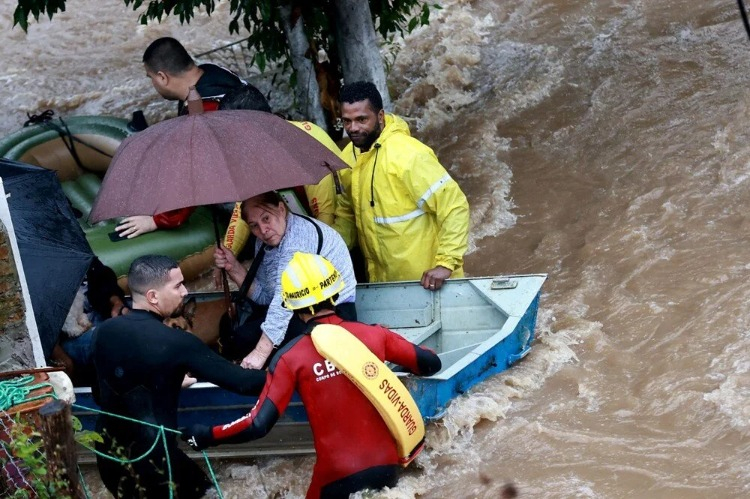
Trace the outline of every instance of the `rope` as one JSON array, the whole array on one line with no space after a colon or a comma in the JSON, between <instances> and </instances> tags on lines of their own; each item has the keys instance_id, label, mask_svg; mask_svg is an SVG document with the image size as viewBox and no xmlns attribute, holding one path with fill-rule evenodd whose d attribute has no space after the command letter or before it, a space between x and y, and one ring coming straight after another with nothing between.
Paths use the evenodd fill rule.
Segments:
<instances>
[{"instance_id":1,"label":"rope","mask_svg":"<svg viewBox=\"0 0 750 499\"><path fill-rule=\"evenodd\" d=\"M196 59L199 59L207 55L220 51L225 50L235 45L243 43L249 40L249 37L219 47L208 51L197 54L195 56Z\"/></svg>"},{"instance_id":2,"label":"rope","mask_svg":"<svg viewBox=\"0 0 750 499\"><path fill-rule=\"evenodd\" d=\"M24 128L32 125L40 125L57 132L65 146L68 150L78 166L84 170L89 171L82 163L75 148L75 142L83 145L107 157L112 158L113 156L107 152L100 149L91 144L84 141L73 135L70 131L68 126L61 117L58 117L61 126L53 122L54 114L53 110L48 109L37 115L30 115L27 113L28 120L23 125Z\"/></svg>"},{"instance_id":3,"label":"rope","mask_svg":"<svg viewBox=\"0 0 750 499\"><path fill-rule=\"evenodd\" d=\"M215 475L214 471L209 461L208 455L205 451L201 451L203 455L212 481L213 481L216 491L218 495L219 499L224 499L223 494L218 484L218 480Z\"/></svg>"},{"instance_id":4,"label":"rope","mask_svg":"<svg viewBox=\"0 0 750 499\"><path fill-rule=\"evenodd\" d=\"M151 423L97 409L90 407L72 404L72 407L88 411L92 411L104 415L147 426L157 429L158 433L151 447L141 456L134 459L119 459L111 455L100 452L93 448L80 444L85 448L91 451L96 455L121 464L131 464L139 461L145 458L153 451L161 439L165 452L170 486L170 498L173 498L172 472L166 437L166 432L170 432L179 435L183 434L180 431ZM214 486L220 499L224 499L213 469L210 463L206 452L202 451L205 460Z\"/></svg>"},{"instance_id":5,"label":"rope","mask_svg":"<svg viewBox=\"0 0 750 499\"><path fill-rule=\"evenodd\" d=\"M91 495L84 478L83 474L79 465L77 465L77 469L79 478L79 482L83 491L85 499L91 499Z\"/></svg>"},{"instance_id":6,"label":"rope","mask_svg":"<svg viewBox=\"0 0 750 499\"><path fill-rule=\"evenodd\" d=\"M91 451L98 456L122 464L132 464L146 458L156 447L160 440L164 448L170 486L169 489L170 493L169 497L173 499L174 489L171 462L166 437L166 432L182 435L180 431L164 427L163 425L158 425L89 407L72 404L76 408L99 413L104 415L155 428L158 432L154 442L144 454L134 459L120 459L87 446L80 444L85 448ZM32 391L53 386L47 382L32 384L34 380L34 375L27 375L0 382L0 411L4 412L11 407L26 402L47 398L57 398L54 391L33 397L28 396ZM206 462L212 481L220 499L224 499L220 488L216 476L205 451L201 452ZM79 465L77 470L87 498L89 495Z\"/></svg>"},{"instance_id":7,"label":"rope","mask_svg":"<svg viewBox=\"0 0 750 499\"><path fill-rule=\"evenodd\" d=\"M0 411L5 411L14 406L24 402L29 402L49 397L54 397L54 393L47 393L31 397L27 396L33 391L41 388L53 386L49 383L40 383L35 385L29 384L34 381L34 377L30 375L20 377L5 381L0 381Z\"/></svg>"}]
</instances>

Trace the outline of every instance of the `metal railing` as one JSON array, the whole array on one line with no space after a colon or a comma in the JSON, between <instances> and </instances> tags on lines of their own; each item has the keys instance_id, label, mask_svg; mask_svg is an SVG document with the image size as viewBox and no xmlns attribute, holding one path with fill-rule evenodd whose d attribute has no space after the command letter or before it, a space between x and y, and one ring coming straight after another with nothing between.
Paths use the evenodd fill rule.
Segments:
<instances>
[{"instance_id":1,"label":"metal railing","mask_svg":"<svg viewBox=\"0 0 750 499\"><path fill-rule=\"evenodd\" d=\"M200 62L210 62L224 67L234 72L243 78L250 75L253 67L252 61L254 55L247 46L248 37L205 52L193 55L195 59Z\"/></svg>"}]
</instances>

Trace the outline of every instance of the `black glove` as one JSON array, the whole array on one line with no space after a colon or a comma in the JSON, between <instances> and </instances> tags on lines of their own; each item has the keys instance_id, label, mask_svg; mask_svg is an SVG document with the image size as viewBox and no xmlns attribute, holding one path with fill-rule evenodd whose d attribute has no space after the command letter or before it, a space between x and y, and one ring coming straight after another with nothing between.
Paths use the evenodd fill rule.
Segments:
<instances>
[{"instance_id":1,"label":"black glove","mask_svg":"<svg viewBox=\"0 0 750 499\"><path fill-rule=\"evenodd\" d=\"M199 424L195 424L188 428L180 428L181 435L181 439L189 444L191 448L197 451L200 451L213 445L214 441L212 433L212 427Z\"/></svg>"}]
</instances>

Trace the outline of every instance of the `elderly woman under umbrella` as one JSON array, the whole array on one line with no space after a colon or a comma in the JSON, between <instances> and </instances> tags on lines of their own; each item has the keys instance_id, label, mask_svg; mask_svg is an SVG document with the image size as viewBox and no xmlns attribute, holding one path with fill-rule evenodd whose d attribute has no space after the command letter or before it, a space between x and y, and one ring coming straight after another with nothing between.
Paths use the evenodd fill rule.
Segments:
<instances>
[{"instance_id":1,"label":"elderly woman under umbrella","mask_svg":"<svg viewBox=\"0 0 750 499\"><path fill-rule=\"evenodd\" d=\"M241 360L241 366L248 368L260 368L267 363L273 350L287 343L304 332L306 325L282 305L281 290L281 275L296 251L323 255L340 271L345 287L336 300L337 314L348 320L356 320L356 311L354 306L356 282L348 249L340 235L328 226L314 219L291 212L277 192L272 191L244 200L242 207L242 215L256 238L254 263L248 271L241 265L231 251L223 246L215 250L214 259L217 267L225 270L229 276L240 288L241 297L250 301L252 311L247 314L239 313L239 321L232 321L226 314L221 323L223 354L233 360Z\"/></svg>"}]
</instances>

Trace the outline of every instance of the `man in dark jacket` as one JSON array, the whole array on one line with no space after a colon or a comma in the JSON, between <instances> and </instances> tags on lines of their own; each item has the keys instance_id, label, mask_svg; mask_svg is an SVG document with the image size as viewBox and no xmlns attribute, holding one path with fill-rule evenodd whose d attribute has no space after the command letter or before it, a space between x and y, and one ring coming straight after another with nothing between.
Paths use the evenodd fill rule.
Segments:
<instances>
[{"instance_id":1,"label":"man in dark jacket","mask_svg":"<svg viewBox=\"0 0 750 499\"><path fill-rule=\"evenodd\" d=\"M248 85L238 75L223 67L209 63L197 65L191 56L179 41L170 37L163 37L152 42L144 52L143 59L146 74L151 80L156 91L165 99L178 101L178 115L187 114L187 98L190 87L194 86L202 98L204 111L216 111L220 101L226 92ZM194 208L188 207L150 216L146 215L127 217L115 228L122 236L132 238L159 229L167 229L181 226L193 214Z\"/></svg>"},{"instance_id":2,"label":"man in dark jacket","mask_svg":"<svg viewBox=\"0 0 750 499\"><path fill-rule=\"evenodd\" d=\"M203 99L205 112L216 110L224 94L231 90L247 85L239 76L227 69L217 65L209 63L197 65L182 44L174 38L164 37L156 40L149 45L143 54L143 61L147 75L158 93L167 100L178 100L178 115L187 114L187 98L190 87L194 86Z\"/></svg>"},{"instance_id":3,"label":"man in dark jacket","mask_svg":"<svg viewBox=\"0 0 750 499\"><path fill-rule=\"evenodd\" d=\"M158 426L176 430L178 402L182 381L187 373L239 393L249 395L259 395L265 379L265 371L244 369L225 360L190 333L163 325L162 320L178 310L187 294L181 271L174 260L165 256L148 255L136 259L131 265L128 278L133 300L132 309L128 314L105 321L94 333L94 359L99 387L94 396L103 411L150 424L146 425L103 414L97 422L97 430L105 440L97 449L119 460L111 460L97 455L99 472L106 487L115 497L132 498L142 497L155 498L170 497L170 479L174 489L174 498L201 498L211 484L206 475L177 445L175 434L168 430L162 440ZM130 465L121 461L145 456Z\"/></svg>"}]
</instances>

